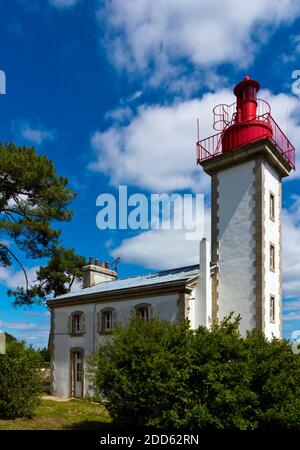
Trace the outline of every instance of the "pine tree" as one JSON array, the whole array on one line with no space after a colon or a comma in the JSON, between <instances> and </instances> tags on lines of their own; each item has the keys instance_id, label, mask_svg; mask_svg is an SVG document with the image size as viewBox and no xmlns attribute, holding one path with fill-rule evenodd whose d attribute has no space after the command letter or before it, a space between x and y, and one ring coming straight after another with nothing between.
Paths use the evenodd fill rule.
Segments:
<instances>
[{"instance_id":1,"label":"pine tree","mask_svg":"<svg viewBox=\"0 0 300 450\"><path fill-rule=\"evenodd\" d=\"M0 144L0 267L10 267L14 263L19 265L24 273L25 287L20 287L8 294L15 297L15 304L29 304L40 301L50 294L56 296L66 292L70 289L74 281L83 278L80 269L85 263L85 259L75 253L74 249L66 249L61 246L60 235L60 230L53 226L53 222L62 222L71 220L73 213L68 207L76 194L67 186L67 178L57 175L53 163L44 155L38 155L33 148L19 147L11 143L4 145ZM29 286L27 272L20 258L19 254L24 254L26 258L35 259L45 258L49 261L45 267L41 267L37 273L37 279L34 285Z\"/></svg>"}]
</instances>

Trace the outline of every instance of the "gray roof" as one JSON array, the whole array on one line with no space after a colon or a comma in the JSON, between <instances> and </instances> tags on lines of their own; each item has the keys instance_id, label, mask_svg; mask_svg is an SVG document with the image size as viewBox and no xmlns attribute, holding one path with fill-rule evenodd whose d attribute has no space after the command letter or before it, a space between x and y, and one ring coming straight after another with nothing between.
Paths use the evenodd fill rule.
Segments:
<instances>
[{"instance_id":1,"label":"gray roof","mask_svg":"<svg viewBox=\"0 0 300 450\"><path fill-rule=\"evenodd\" d=\"M53 299L54 301L68 299L73 297L84 296L101 293L117 291L147 286L153 286L157 284L179 282L188 282L196 277L199 271L199 265L193 265L184 267L161 271L133 277L103 282L89 288L81 289L60 296Z\"/></svg>"}]
</instances>

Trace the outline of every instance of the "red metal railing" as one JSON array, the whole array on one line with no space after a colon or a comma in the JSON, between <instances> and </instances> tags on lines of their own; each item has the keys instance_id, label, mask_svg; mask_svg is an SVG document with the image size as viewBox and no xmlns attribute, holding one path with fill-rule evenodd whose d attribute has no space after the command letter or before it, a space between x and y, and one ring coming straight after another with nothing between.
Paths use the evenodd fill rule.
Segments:
<instances>
[{"instance_id":1,"label":"red metal railing","mask_svg":"<svg viewBox=\"0 0 300 450\"><path fill-rule=\"evenodd\" d=\"M269 122L272 128L273 133L271 141L272 140L276 147L279 151L292 166L295 171L295 148L283 132L279 126L272 117L273 116L269 115Z\"/></svg>"},{"instance_id":2,"label":"red metal railing","mask_svg":"<svg viewBox=\"0 0 300 450\"><path fill-rule=\"evenodd\" d=\"M272 129L272 137L266 128L266 135L261 135L259 139L268 138L273 142L277 150L289 163L295 170L295 148L272 117L269 112L258 116L254 119L247 122L243 122L243 126L245 127L246 139L246 143L242 146L244 146L258 139L253 130L253 122L259 120L268 123ZM222 139L224 132L228 129L227 125L224 130L220 132L202 140L198 140L196 144L197 164L200 164L201 162L214 157L222 153ZM237 147L235 144L235 133L233 129L229 136L232 141L229 146L234 151ZM228 146L228 139L227 144Z\"/></svg>"},{"instance_id":3,"label":"red metal railing","mask_svg":"<svg viewBox=\"0 0 300 450\"><path fill-rule=\"evenodd\" d=\"M221 104L217 105L213 108L213 113L214 117L213 122L213 128L217 131L222 131L236 121L237 109L237 101L229 105L225 104ZM256 105L256 116L262 116L266 114L271 113L271 108L268 102L262 99L255 97ZM243 102L240 102L241 107Z\"/></svg>"},{"instance_id":4,"label":"red metal railing","mask_svg":"<svg viewBox=\"0 0 300 450\"><path fill-rule=\"evenodd\" d=\"M221 132L216 134L197 142L196 144L197 158L197 164L207 159L209 159L222 153L222 144L221 140L223 133Z\"/></svg>"}]
</instances>

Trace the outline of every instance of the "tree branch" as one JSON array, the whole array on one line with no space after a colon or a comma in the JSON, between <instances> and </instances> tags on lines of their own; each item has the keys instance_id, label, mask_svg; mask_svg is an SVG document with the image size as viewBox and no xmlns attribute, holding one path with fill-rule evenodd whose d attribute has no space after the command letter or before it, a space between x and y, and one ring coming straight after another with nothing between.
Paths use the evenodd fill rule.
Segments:
<instances>
[{"instance_id":1,"label":"tree branch","mask_svg":"<svg viewBox=\"0 0 300 450\"><path fill-rule=\"evenodd\" d=\"M69 285L69 288L70 290L75 280L75 275L73 275L72 279Z\"/></svg>"},{"instance_id":2,"label":"tree branch","mask_svg":"<svg viewBox=\"0 0 300 450\"><path fill-rule=\"evenodd\" d=\"M2 212L7 213L20 215L25 218L29 220L30 220L30 217L23 212L19 210L14 210L6 208L3 208L0 212Z\"/></svg>"},{"instance_id":3,"label":"tree branch","mask_svg":"<svg viewBox=\"0 0 300 450\"><path fill-rule=\"evenodd\" d=\"M21 268L24 274L26 286L26 292L28 292L28 288L29 286L28 277L26 271L24 267L20 261L10 249L6 245L1 242L0 241L0 246L6 250L13 258L19 265Z\"/></svg>"}]
</instances>

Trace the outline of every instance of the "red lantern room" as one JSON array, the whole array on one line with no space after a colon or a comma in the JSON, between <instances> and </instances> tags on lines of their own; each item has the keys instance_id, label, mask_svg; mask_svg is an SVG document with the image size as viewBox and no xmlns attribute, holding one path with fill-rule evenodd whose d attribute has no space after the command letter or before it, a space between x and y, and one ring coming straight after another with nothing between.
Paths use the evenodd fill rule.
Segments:
<instances>
[{"instance_id":1,"label":"red lantern room","mask_svg":"<svg viewBox=\"0 0 300 450\"><path fill-rule=\"evenodd\" d=\"M222 104L218 105L213 109L214 119L213 126L219 133L202 140L199 139L199 120L198 124L197 157L197 164L201 164L201 162L219 155L223 153L229 153L255 142L263 139L267 139L273 143L275 151L278 151L287 161L291 166L295 170L295 149L272 117L270 105L265 101L256 97L260 87L259 83L246 75L243 80L236 85L233 91L237 101L230 105Z\"/></svg>"},{"instance_id":2,"label":"red lantern room","mask_svg":"<svg viewBox=\"0 0 300 450\"><path fill-rule=\"evenodd\" d=\"M257 92L259 91L260 87L259 83L255 80L251 80L249 76L245 76L244 80L236 85L234 89L234 94L237 98L237 116L236 118L237 122L250 120L256 118L257 102Z\"/></svg>"}]
</instances>

